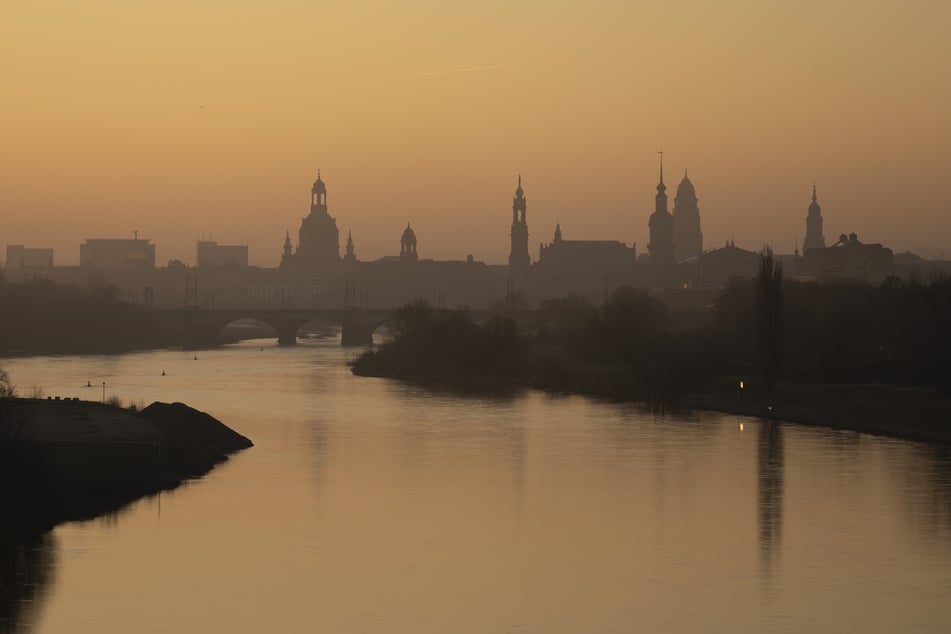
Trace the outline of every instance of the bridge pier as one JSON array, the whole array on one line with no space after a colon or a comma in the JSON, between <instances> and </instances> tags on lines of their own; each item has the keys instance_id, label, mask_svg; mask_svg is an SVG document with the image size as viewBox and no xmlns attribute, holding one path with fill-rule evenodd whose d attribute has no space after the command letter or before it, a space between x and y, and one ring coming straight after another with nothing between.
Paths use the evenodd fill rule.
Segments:
<instances>
[{"instance_id":1,"label":"bridge pier","mask_svg":"<svg viewBox=\"0 0 951 634\"><path fill-rule=\"evenodd\" d=\"M349 347L365 347L373 345L373 333L381 323L380 321L362 322L352 318L344 321L342 325L341 334L341 345Z\"/></svg>"},{"instance_id":2,"label":"bridge pier","mask_svg":"<svg viewBox=\"0 0 951 634\"><path fill-rule=\"evenodd\" d=\"M297 333L299 326L297 323L292 324L283 323L275 326L278 332L278 344L282 346L289 346L297 344Z\"/></svg>"}]
</instances>

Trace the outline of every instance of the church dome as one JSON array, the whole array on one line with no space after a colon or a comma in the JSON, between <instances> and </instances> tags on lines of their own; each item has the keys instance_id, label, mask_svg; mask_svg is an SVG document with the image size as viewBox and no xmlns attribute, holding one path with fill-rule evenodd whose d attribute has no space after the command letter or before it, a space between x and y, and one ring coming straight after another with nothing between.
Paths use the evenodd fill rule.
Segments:
<instances>
[{"instance_id":1,"label":"church dome","mask_svg":"<svg viewBox=\"0 0 951 634\"><path fill-rule=\"evenodd\" d=\"M696 196L694 185L686 175L685 173L684 177L678 186L677 191L677 197L688 197L695 198Z\"/></svg>"},{"instance_id":2,"label":"church dome","mask_svg":"<svg viewBox=\"0 0 951 634\"><path fill-rule=\"evenodd\" d=\"M406 242L415 241L416 239L415 232L411 227L409 222L407 226L402 235L402 241Z\"/></svg>"}]
</instances>

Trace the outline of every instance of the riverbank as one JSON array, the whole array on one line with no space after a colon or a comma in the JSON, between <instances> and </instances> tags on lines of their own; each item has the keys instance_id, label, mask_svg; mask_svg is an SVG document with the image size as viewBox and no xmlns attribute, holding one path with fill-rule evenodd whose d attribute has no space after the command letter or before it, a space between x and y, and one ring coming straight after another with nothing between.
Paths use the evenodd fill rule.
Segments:
<instances>
[{"instance_id":1,"label":"riverbank","mask_svg":"<svg viewBox=\"0 0 951 634\"><path fill-rule=\"evenodd\" d=\"M576 394L605 399L645 403L651 406L668 410L705 410L847 430L914 441L951 444L951 397L935 389L871 384L812 384L779 382L770 392L760 380L728 376L717 377L672 396L670 386L662 384L645 385L624 368L605 364L535 363L530 371L504 376L484 375L461 372L438 375L388 371L384 366L372 366L372 372L354 366L354 374L399 379L428 387L491 391L522 389L537 389L554 393Z\"/></svg>"},{"instance_id":2,"label":"riverbank","mask_svg":"<svg viewBox=\"0 0 951 634\"><path fill-rule=\"evenodd\" d=\"M142 497L175 488L185 480L203 475L234 452L252 446L251 441L210 416L180 403L154 403L139 413L98 403L74 400L0 399L0 540L14 540L43 532L62 522L89 519L117 511L127 504Z\"/></svg>"},{"instance_id":3,"label":"riverbank","mask_svg":"<svg viewBox=\"0 0 951 634\"><path fill-rule=\"evenodd\" d=\"M700 390L672 399L671 407L675 409L699 409L841 429L876 435L932 443L951 444L951 397L937 390L927 388L869 384L808 384L780 382L770 391L758 380L745 380L741 390L739 377L723 377Z\"/></svg>"}]
</instances>

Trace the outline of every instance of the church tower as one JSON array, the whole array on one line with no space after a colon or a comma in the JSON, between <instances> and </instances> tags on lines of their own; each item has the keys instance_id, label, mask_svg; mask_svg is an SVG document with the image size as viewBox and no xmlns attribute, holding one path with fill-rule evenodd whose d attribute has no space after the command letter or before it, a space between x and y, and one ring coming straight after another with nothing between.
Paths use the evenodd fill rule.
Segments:
<instances>
[{"instance_id":1,"label":"church tower","mask_svg":"<svg viewBox=\"0 0 951 634\"><path fill-rule=\"evenodd\" d=\"M401 237L400 261L405 262L416 262L418 258L417 251L417 239L414 231L409 222Z\"/></svg>"},{"instance_id":2,"label":"church tower","mask_svg":"<svg viewBox=\"0 0 951 634\"><path fill-rule=\"evenodd\" d=\"M351 231L348 231L348 236L346 244L345 251L344 261L348 263L352 263L356 261L355 249Z\"/></svg>"},{"instance_id":3,"label":"church tower","mask_svg":"<svg viewBox=\"0 0 951 634\"><path fill-rule=\"evenodd\" d=\"M648 248L652 265L669 265L673 263L673 218L667 210L667 203L666 186L663 181L663 165L661 154L660 173L660 181L657 187L657 193L655 197L655 210L649 220L649 230L650 236Z\"/></svg>"},{"instance_id":4,"label":"church tower","mask_svg":"<svg viewBox=\"0 0 951 634\"><path fill-rule=\"evenodd\" d=\"M530 259L528 247L528 232L526 215L527 209L527 202L521 184L521 175L518 176L518 184L513 201L513 221L511 229L511 247L509 259L509 270L512 275L521 275L528 271L530 264Z\"/></svg>"},{"instance_id":5,"label":"church tower","mask_svg":"<svg viewBox=\"0 0 951 634\"><path fill-rule=\"evenodd\" d=\"M282 264L283 265L289 264L291 260L292 256L292 245L288 230L286 233L285 239L283 247Z\"/></svg>"},{"instance_id":6,"label":"church tower","mask_svg":"<svg viewBox=\"0 0 951 634\"><path fill-rule=\"evenodd\" d=\"M318 169L318 176L312 187L310 213L302 220L297 251L294 258L296 267L309 269L328 269L340 264L339 245L339 232L334 218L329 215L327 204L327 189Z\"/></svg>"},{"instance_id":7,"label":"church tower","mask_svg":"<svg viewBox=\"0 0 951 634\"><path fill-rule=\"evenodd\" d=\"M821 214L821 209L817 201L816 187L814 182L812 197L812 201L808 209L806 221L806 236L804 241L803 252L811 248L821 248L825 247L825 241L823 235L823 220Z\"/></svg>"},{"instance_id":8,"label":"church tower","mask_svg":"<svg viewBox=\"0 0 951 634\"><path fill-rule=\"evenodd\" d=\"M685 170L683 179L678 187L674 203L673 220L673 258L676 263L692 257L699 257L702 252L702 237L698 201L693 184L689 179Z\"/></svg>"}]
</instances>

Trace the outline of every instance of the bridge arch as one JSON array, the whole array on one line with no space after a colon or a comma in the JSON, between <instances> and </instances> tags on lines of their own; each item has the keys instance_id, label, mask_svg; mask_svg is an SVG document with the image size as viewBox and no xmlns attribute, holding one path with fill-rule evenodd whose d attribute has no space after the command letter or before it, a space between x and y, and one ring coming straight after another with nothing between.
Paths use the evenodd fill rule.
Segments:
<instances>
[{"instance_id":1,"label":"bridge arch","mask_svg":"<svg viewBox=\"0 0 951 634\"><path fill-rule=\"evenodd\" d=\"M188 309L176 311L155 311L152 318L181 323L182 343L183 349L213 347L225 341L219 334L230 325L231 334L251 333L258 327L257 333L272 337L276 335L280 344L289 345L296 343L299 335L319 337L335 336L340 331L343 345L370 345L373 333L390 317L390 310L364 310L358 311L346 307L341 309L269 309L265 308L229 309ZM356 343L351 344L349 338L354 333L358 334ZM238 336L235 340L246 338Z\"/></svg>"}]
</instances>

